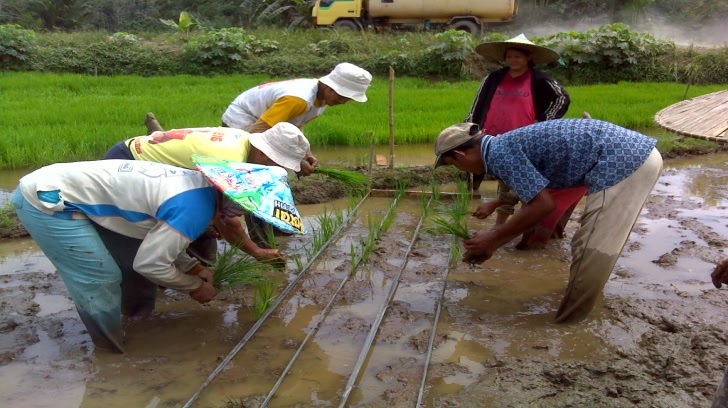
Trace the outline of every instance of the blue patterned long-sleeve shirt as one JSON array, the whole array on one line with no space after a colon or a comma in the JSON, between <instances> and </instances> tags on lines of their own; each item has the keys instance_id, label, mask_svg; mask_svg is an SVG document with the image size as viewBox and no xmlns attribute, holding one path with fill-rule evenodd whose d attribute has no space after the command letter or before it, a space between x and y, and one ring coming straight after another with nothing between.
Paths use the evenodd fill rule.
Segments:
<instances>
[{"instance_id":1,"label":"blue patterned long-sleeve shirt","mask_svg":"<svg viewBox=\"0 0 728 408\"><path fill-rule=\"evenodd\" d=\"M581 186L588 186L588 195L613 186L629 176L643 164L656 144L656 140L631 130L603 121L587 119L562 119L537 123L505 133L497 137L485 136L481 144L481 152L486 172L504 181L525 202L529 202L544 188L560 189Z\"/></svg>"}]
</instances>

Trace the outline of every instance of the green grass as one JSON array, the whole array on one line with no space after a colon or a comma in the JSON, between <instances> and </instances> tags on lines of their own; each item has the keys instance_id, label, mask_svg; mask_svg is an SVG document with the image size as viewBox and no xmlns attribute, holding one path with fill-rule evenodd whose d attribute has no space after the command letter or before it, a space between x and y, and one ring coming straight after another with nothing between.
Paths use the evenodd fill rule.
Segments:
<instances>
[{"instance_id":1,"label":"green grass","mask_svg":"<svg viewBox=\"0 0 728 408\"><path fill-rule=\"evenodd\" d=\"M0 236L3 231L11 229L17 226L19 222L15 211L15 207L10 203L6 203L0 207Z\"/></svg>"},{"instance_id":2,"label":"green grass","mask_svg":"<svg viewBox=\"0 0 728 408\"><path fill-rule=\"evenodd\" d=\"M174 128L219 125L221 115L232 99L245 89L273 78L237 75L208 77L179 76L171 77L102 77L29 73L0 73L0 125L3 129L3 136L0 140L0 169L37 167L56 162L99 159L115 142L147 133L142 121L146 112L153 111L164 128ZM478 81L448 82L431 82L424 79L398 78L395 84L394 108L396 143L401 144L432 142L441 129L463 120L479 85ZM623 83L609 85L568 87L573 101L567 117L577 117L586 110L595 118L606 120L631 128L651 127L653 116L658 110L681 100L686 86L676 83ZM304 130L313 147L332 145L369 145L369 138L361 136L372 130L378 144L388 144L388 82L383 78L375 78L368 93L369 101L363 104L354 102L329 108L323 116L307 125ZM721 85L708 86L690 86L689 98L724 89Z\"/></svg>"}]
</instances>

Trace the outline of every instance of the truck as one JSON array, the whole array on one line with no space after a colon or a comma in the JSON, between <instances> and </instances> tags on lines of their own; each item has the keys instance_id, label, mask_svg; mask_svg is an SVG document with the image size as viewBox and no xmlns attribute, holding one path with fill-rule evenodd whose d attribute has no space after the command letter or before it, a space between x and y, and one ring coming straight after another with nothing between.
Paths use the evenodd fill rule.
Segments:
<instances>
[{"instance_id":1,"label":"truck","mask_svg":"<svg viewBox=\"0 0 728 408\"><path fill-rule=\"evenodd\" d=\"M424 28L439 26L448 26L455 29L469 32L474 35L480 31L485 23L510 22L517 12L515 0L316 0L312 12L313 20L315 26L354 30L369 28L391 27L396 28L415 25Z\"/></svg>"}]
</instances>

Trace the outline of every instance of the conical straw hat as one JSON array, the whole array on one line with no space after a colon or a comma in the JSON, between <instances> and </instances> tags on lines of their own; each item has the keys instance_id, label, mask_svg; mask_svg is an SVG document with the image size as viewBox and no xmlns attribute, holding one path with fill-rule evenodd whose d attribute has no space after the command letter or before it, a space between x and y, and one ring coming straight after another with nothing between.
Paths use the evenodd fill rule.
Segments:
<instances>
[{"instance_id":1,"label":"conical straw hat","mask_svg":"<svg viewBox=\"0 0 728 408\"><path fill-rule=\"evenodd\" d=\"M518 48L530 51L532 58L534 64L548 63L557 61L560 57L558 53L548 48L541 46L535 44L526 38L524 34L520 34L517 36L505 41L484 43L477 46L474 50L486 59L496 62L504 61L505 55L505 51L510 48Z\"/></svg>"}]
</instances>

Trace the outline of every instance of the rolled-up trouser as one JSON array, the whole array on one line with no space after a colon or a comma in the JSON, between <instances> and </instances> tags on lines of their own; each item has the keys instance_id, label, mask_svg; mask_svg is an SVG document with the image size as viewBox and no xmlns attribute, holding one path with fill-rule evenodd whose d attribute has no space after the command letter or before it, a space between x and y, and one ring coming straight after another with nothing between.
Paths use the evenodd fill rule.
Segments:
<instances>
[{"instance_id":1,"label":"rolled-up trouser","mask_svg":"<svg viewBox=\"0 0 728 408\"><path fill-rule=\"evenodd\" d=\"M97 224L92 223L102 241L121 271L122 277L121 289L122 293L121 304L122 314L131 318L145 318L154 311L157 289L157 285L138 273L133 268L133 264L142 240L125 236L109 230Z\"/></svg>"},{"instance_id":2,"label":"rolled-up trouser","mask_svg":"<svg viewBox=\"0 0 728 408\"><path fill-rule=\"evenodd\" d=\"M658 150L654 148L644 163L632 174L617 184L605 190L588 195L585 209L580 221L581 226L572 239L572 259L569 283L555 318L556 322L570 322L582 319L590 312L610 275L647 198L659 177L662 166L662 158Z\"/></svg>"},{"instance_id":3,"label":"rolled-up trouser","mask_svg":"<svg viewBox=\"0 0 728 408\"><path fill-rule=\"evenodd\" d=\"M121 324L121 272L119 268L89 220L85 219L61 219L46 214L38 210L25 200L18 188L11 199L19 219L40 248L56 268L73 300L80 317L96 347L105 350L123 353L123 334Z\"/></svg>"}]
</instances>

